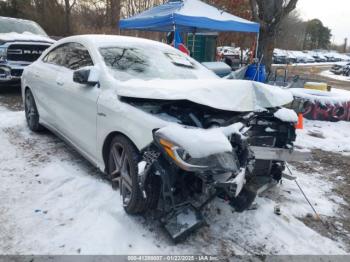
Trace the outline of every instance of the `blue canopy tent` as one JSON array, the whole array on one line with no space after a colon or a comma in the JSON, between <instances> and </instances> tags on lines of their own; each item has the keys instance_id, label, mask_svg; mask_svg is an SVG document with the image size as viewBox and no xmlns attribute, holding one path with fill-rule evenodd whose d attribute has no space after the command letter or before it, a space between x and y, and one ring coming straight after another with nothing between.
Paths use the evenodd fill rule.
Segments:
<instances>
[{"instance_id":1,"label":"blue canopy tent","mask_svg":"<svg viewBox=\"0 0 350 262\"><path fill-rule=\"evenodd\" d=\"M203 33L204 32L250 32L259 34L260 24L232 15L217 8L197 0L170 0L166 3L152 8L132 17L120 21L120 29L129 30L138 30L164 32L174 31L174 33L179 32ZM175 37L175 46L177 46L176 39Z\"/></svg>"}]
</instances>

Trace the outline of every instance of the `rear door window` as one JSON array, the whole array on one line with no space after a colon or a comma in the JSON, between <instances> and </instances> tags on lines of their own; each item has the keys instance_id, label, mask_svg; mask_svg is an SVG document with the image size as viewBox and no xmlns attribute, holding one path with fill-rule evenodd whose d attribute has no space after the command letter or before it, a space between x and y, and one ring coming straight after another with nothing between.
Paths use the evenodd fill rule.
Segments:
<instances>
[{"instance_id":1,"label":"rear door window","mask_svg":"<svg viewBox=\"0 0 350 262\"><path fill-rule=\"evenodd\" d=\"M57 47L46 55L43 60L43 62L49 63L65 67L72 70L76 70L83 67L89 66L93 66L93 62L91 57L87 49L82 45L78 43L68 43Z\"/></svg>"},{"instance_id":2,"label":"rear door window","mask_svg":"<svg viewBox=\"0 0 350 262\"><path fill-rule=\"evenodd\" d=\"M69 50L66 56L65 66L70 69L75 70L88 66L93 66L93 62L91 57L87 49L82 45L78 43L70 43L69 46Z\"/></svg>"},{"instance_id":3,"label":"rear door window","mask_svg":"<svg viewBox=\"0 0 350 262\"><path fill-rule=\"evenodd\" d=\"M64 44L57 47L51 51L43 58L43 62L44 62L61 66L65 65L65 58L66 54L68 51L68 44Z\"/></svg>"}]
</instances>

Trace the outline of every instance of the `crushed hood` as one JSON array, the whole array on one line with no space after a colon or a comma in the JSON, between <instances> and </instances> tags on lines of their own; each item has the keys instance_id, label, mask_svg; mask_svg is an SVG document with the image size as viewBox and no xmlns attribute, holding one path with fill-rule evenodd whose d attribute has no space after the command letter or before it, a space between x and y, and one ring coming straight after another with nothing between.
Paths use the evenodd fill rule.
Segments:
<instances>
[{"instance_id":1,"label":"crushed hood","mask_svg":"<svg viewBox=\"0 0 350 262\"><path fill-rule=\"evenodd\" d=\"M196 103L223 110L242 112L256 111L265 108L271 108L285 105L293 101L293 96L290 91L281 89L281 88L252 81L240 80L208 79L196 80L157 80L148 81L138 80L131 80L121 83L118 87L117 92L119 96L126 97L165 100L188 100Z\"/></svg>"},{"instance_id":2,"label":"crushed hood","mask_svg":"<svg viewBox=\"0 0 350 262\"><path fill-rule=\"evenodd\" d=\"M3 41L27 41L44 42L53 43L56 41L46 36L45 36L33 34L28 32L20 33L12 32L10 33L0 33L0 40Z\"/></svg>"}]
</instances>

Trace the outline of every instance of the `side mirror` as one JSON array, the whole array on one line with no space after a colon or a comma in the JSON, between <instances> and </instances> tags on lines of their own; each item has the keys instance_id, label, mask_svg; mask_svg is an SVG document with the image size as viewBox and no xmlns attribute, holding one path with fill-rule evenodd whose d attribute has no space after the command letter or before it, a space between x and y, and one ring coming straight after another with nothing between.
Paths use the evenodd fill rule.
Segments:
<instances>
[{"instance_id":1,"label":"side mirror","mask_svg":"<svg viewBox=\"0 0 350 262\"><path fill-rule=\"evenodd\" d=\"M82 68L75 71L74 70L73 77L73 81L77 83L86 85L90 86L94 86L99 83L99 79L97 70L93 67L85 67L87 68Z\"/></svg>"}]
</instances>

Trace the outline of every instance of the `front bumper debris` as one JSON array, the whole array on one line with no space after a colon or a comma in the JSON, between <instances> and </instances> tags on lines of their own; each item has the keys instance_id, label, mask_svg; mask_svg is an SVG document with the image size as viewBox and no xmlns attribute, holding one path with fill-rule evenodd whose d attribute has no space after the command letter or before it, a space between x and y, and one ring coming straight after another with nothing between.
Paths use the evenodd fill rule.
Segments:
<instances>
[{"instance_id":1,"label":"front bumper debris","mask_svg":"<svg viewBox=\"0 0 350 262\"><path fill-rule=\"evenodd\" d=\"M180 207L178 207L168 214L163 219L164 227L168 233L175 243L179 242L185 238L194 231L199 228L206 224L205 220L200 211L191 205L187 204Z\"/></svg>"},{"instance_id":2,"label":"front bumper debris","mask_svg":"<svg viewBox=\"0 0 350 262\"><path fill-rule=\"evenodd\" d=\"M300 161L311 161L312 157L310 153L280 148L261 147L255 146L250 146L250 148L253 152L256 160L268 160L283 161L287 162Z\"/></svg>"}]
</instances>

